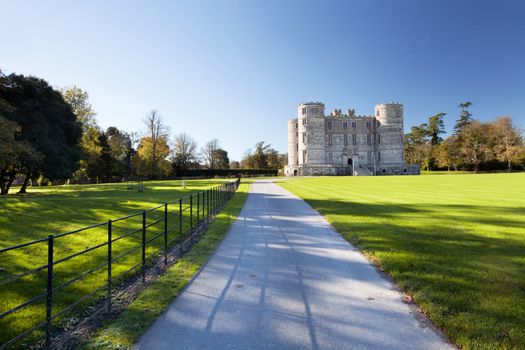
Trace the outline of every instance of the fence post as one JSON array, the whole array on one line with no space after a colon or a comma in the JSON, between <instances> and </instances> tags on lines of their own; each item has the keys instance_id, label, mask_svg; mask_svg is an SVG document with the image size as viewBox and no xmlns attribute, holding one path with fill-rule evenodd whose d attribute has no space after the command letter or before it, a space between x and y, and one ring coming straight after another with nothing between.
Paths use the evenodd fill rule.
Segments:
<instances>
[{"instance_id":1,"label":"fence post","mask_svg":"<svg viewBox=\"0 0 525 350\"><path fill-rule=\"evenodd\" d=\"M200 201L201 197L201 193L199 192L197 192L197 227L199 227L199 223L200 215L199 215L201 200Z\"/></svg>"},{"instance_id":2,"label":"fence post","mask_svg":"<svg viewBox=\"0 0 525 350\"><path fill-rule=\"evenodd\" d=\"M182 211L182 198L180 198L179 201L179 242L180 240L179 248L180 254L182 257L182 253L183 235L183 230Z\"/></svg>"},{"instance_id":3,"label":"fence post","mask_svg":"<svg viewBox=\"0 0 525 350\"><path fill-rule=\"evenodd\" d=\"M146 242L146 211L143 211L142 214L142 279L144 283L145 281L145 272Z\"/></svg>"},{"instance_id":4,"label":"fence post","mask_svg":"<svg viewBox=\"0 0 525 350\"><path fill-rule=\"evenodd\" d=\"M210 219L210 197L211 189L208 189L207 192L207 222L209 225Z\"/></svg>"},{"instance_id":5,"label":"fence post","mask_svg":"<svg viewBox=\"0 0 525 350\"><path fill-rule=\"evenodd\" d=\"M108 282L107 299L107 308L108 312L111 311L112 305L112 294L111 296L112 290L112 220L108 220L108 226L107 230L108 240L108 263L107 278Z\"/></svg>"},{"instance_id":6,"label":"fence post","mask_svg":"<svg viewBox=\"0 0 525 350\"><path fill-rule=\"evenodd\" d=\"M164 260L166 267L168 263L167 259L168 249L168 205L166 202L164 205Z\"/></svg>"},{"instance_id":7,"label":"fence post","mask_svg":"<svg viewBox=\"0 0 525 350\"><path fill-rule=\"evenodd\" d=\"M52 323L51 325L52 317L52 303L53 281L53 267L54 261L53 257L54 249L54 235L48 235L48 249L47 282L47 287L46 310L46 318L45 331L46 335L45 344L47 349L50 349L51 347Z\"/></svg>"},{"instance_id":8,"label":"fence post","mask_svg":"<svg viewBox=\"0 0 525 350\"><path fill-rule=\"evenodd\" d=\"M190 196L190 228L190 234L192 233L193 229L193 198L191 193Z\"/></svg>"}]
</instances>

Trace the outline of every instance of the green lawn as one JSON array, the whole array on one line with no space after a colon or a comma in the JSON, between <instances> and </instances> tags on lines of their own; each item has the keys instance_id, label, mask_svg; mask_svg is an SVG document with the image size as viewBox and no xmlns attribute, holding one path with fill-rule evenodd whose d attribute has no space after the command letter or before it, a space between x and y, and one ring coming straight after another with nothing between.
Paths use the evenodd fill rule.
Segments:
<instances>
[{"instance_id":1,"label":"green lawn","mask_svg":"<svg viewBox=\"0 0 525 350\"><path fill-rule=\"evenodd\" d=\"M285 188L303 198L328 219L347 240L357 245L374 261L395 279L399 286L412 295L421 308L454 343L464 349L525 349L525 173L449 176L331 177L292 179L279 183Z\"/></svg>"},{"instance_id":2,"label":"green lawn","mask_svg":"<svg viewBox=\"0 0 525 350\"><path fill-rule=\"evenodd\" d=\"M215 218L213 222L204 235L189 252L163 275L156 280L137 297L115 321L107 324L83 344L82 348L91 350L114 349L128 349L140 338L180 292L212 254L227 232L231 224L235 221L243 206L249 192L251 179L243 181L234 197L227 204L223 210Z\"/></svg>"},{"instance_id":3,"label":"green lawn","mask_svg":"<svg viewBox=\"0 0 525 350\"><path fill-rule=\"evenodd\" d=\"M146 182L144 192L139 193L136 189L127 189L127 183L115 184L62 186L29 189L29 193L23 196L11 195L0 198L0 248L22 243L61 233L135 213L219 184L225 180L197 180L188 182L183 190L180 181ZM46 269L13 282L1 283L13 276L47 264L47 243L43 242L0 255L0 313L19 305L45 291L46 285ZM54 285L57 286L107 261L107 247L103 247L54 266ZM0 344L43 320L45 300L43 299L32 305L0 320ZM105 284L107 280L106 267L94 273L89 274L78 281L62 288L54 293L54 314L84 295ZM107 225L55 239L55 260L107 241ZM113 258L141 244L142 215L113 224L113 239L136 229L140 231L113 243ZM142 253L139 249L113 263L113 276L118 276L140 261ZM154 222L164 217L164 207L147 213L147 224L153 225L146 230L148 240L164 230L163 222ZM179 207L178 203L168 206L169 240L177 240L179 229L177 212ZM162 236L148 244L147 255L164 246ZM183 231L189 230L189 209L183 212ZM188 200L182 208L188 208Z\"/></svg>"}]
</instances>

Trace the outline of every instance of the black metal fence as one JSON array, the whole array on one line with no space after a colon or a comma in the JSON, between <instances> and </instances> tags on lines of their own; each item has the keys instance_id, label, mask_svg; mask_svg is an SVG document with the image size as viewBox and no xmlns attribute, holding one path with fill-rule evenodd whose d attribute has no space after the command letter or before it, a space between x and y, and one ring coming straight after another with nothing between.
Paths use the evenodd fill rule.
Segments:
<instances>
[{"instance_id":1,"label":"black metal fence","mask_svg":"<svg viewBox=\"0 0 525 350\"><path fill-rule=\"evenodd\" d=\"M148 267L155 258L164 255L164 264L168 264L168 252L178 245L181 250L185 242L191 239L197 228L208 222L233 195L240 183L240 179L227 183L171 201L150 209L112 220L18 245L0 249L0 261L17 261L16 265L9 266L8 271L1 271L4 276L0 281L0 349L4 349L21 341L28 336L41 333L45 338L46 347L51 347L53 327L66 315L73 315L72 310L92 304L96 301L105 300L104 307L111 311L113 301L126 292L125 288L115 289L116 286L132 274L141 272L143 280ZM64 238L74 236L80 243L84 239L92 244L79 251L73 251L68 245ZM35 261L21 261L16 256L33 256Z\"/></svg>"}]
</instances>

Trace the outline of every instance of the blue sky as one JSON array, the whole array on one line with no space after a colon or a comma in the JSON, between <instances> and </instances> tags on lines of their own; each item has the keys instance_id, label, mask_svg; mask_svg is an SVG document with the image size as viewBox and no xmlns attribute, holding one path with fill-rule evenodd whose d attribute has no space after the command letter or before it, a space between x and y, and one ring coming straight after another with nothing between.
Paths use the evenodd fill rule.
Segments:
<instances>
[{"instance_id":1,"label":"blue sky","mask_svg":"<svg viewBox=\"0 0 525 350\"><path fill-rule=\"evenodd\" d=\"M187 132L201 144L212 138L217 138L233 159L239 159L256 141L264 140L286 153L286 124L288 118L295 116L297 104L306 101L323 101L328 110L354 108L358 114L371 114L376 103L398 101L405 105L405 128L421 123L434 113L445 112L447 130L451 129L457 116L459 101L473 101L473 116L484 121L502 115L511 115L519 126L525 126L525 1L398 0L394 1L284 1L233 1L2 1L0 27L0 68L5 71L39 76L58 87L77 85L88 92L101 127L115 126L130 131L143 129L142 120L148 111L155 108L162 114L173 133Z\"/></svg>"}]
</instances>

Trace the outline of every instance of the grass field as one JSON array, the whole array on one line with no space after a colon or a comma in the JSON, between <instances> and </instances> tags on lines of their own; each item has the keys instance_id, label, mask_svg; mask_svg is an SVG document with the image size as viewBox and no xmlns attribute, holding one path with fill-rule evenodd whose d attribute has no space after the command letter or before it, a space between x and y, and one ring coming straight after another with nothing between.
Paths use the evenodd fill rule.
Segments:
<instances>
[{"instance_id":1,"label":"grass field","mask_svg":"<svg viewBox=\"0 0 525 350\"><path fill-rule=\"evenodd\" d=\"M283 187L303 198L328 219L347 240L357 245L373 260L395 279L399 286L412 296L422 309L453 342L465 349L525 349L525 173L450 176L328 177L296 179L280 182Z\"/></svg>"},{"instance_id":2,"label":"grass field","mask_svg":"<svg viewBox=\"0 0 525 350\"><path fill-rule=\"evenodd\" d=\"M46 237L50 234L62 233L97 223L101 223L154 207L165 202L173 201L194 192L201 191L223 182L225 180L200 180L186 182L186 188L182 189L180 181L145 182L145 192L138 193L136 189L127 189L127 183L116 184L63 186L29 189L29 194L21 196L11 195L0 198L0 248L22 243ZM0 313L19 305L45 291L47 269L12 282L1 284L12 276L47 264L47 243L43 242L0 255ZM0 344L32 326L44 320L45 298L0 320ZM107 225L56 239L54 256L56 260L107 241ZM94 272L54 293L54 314L74 301L106 283L106 268ZM104 247L56 265L54 269L54 286L69 280L107 260L107 248ZM122 253L141 245L141 232L136 233L113 243L113 256L116 257ZM142 224L142 215L113 224L113 239L133 230L140 229ZM113 264L114 276L117 276L141 260L141 249L121 259ZM163 230L163 221L157 224L153 223L164 215L164 209L160 209L147 213L147 224L153 224L148 229L148 239ZM169 206L169 221L175 225L169 235L170 240L178 238L178 203ZM163 246L163 239L157 239L148 244L147 255ZM183 212L183 230L189 229L189 211ZM183 208L189 206L186 200Z\"/></svg>"},{"instance_id":3,"label":"grass field","mask_svg":"<svg viewBox=\"0 0 525 350\"><path fill-rule=\"evenodd\" d=\"M241 210L249 192L251 180L245 180L240 186L234 197L227 204L222 212L218 214L205 234L193 248L176 264L168 269L166 273L160 277L149 287L140 294L115 321L106 325L87 341L81 348L92 350L115 349L128 349L139 339L182 290L214 251L223 238Z\"/></svg>"}]
</instances>

